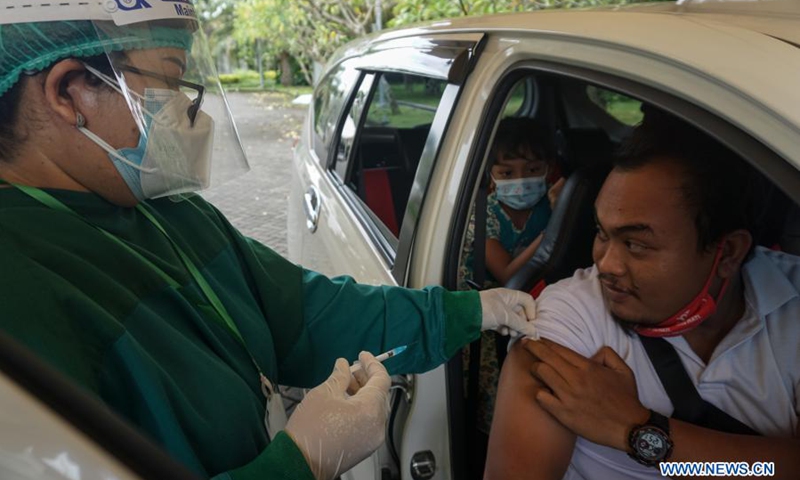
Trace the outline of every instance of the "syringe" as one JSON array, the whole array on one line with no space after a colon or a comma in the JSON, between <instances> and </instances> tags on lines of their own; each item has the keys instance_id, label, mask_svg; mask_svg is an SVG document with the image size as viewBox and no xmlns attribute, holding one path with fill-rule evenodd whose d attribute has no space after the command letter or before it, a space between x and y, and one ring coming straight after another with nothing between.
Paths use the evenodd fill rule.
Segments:
<instances>
[{"instance_id":1,"label":"syringe","mask_svg":"<svg viewBox=\"0 0 800 480\"><path fill-rule=\"evenodd\" d=\"M397 347L375 357L380 363L388 359L401 353L407 349L407 346L403 346ZM362 368L360 361L356 361L350 368L350 372L353 373L357 371Z\"/></svg>"}]
</instances>

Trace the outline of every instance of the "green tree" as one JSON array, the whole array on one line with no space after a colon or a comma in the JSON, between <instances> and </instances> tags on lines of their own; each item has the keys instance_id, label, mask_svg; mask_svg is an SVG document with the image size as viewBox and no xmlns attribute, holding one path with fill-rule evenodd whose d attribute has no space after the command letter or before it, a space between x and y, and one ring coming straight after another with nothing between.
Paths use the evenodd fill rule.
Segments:
<instances>
[{"instance_id":1,"label":"green tree","mask_svg":"<svg viewBox=\"0 0 800 480\"><path fill-rule=\"evenodd\" d=\"M536 10L548 8L570 8L634 3L664 0L197 0L197 5L206 22L206 31L213 53L217 58L219 70L227 73L239 58L247 58L250 65L256 67L265 59L276 59L281 71L281 84L291 84L295 72L298 68L305 81L311 84L314 63L324 64L334 51L348 41L372 32L376 5L380 1L389 26L399 26L422 21L462 16Z\"/></svg>"},{"instance_id":2,"label":"green tree","mask_svg":"<svg viewBox=\"0 0 800 480\"><path fill-rule=\"evenodd\" d=\"M267 53L280 59L283 85L291 81L290 59L294 58L308 84L312 83L312 67L314 62L324 63L336 48L350 40L369 32L375 0L243 0L235 3L235 38L241 42L254 42L261 39Z\"/></svg>"},{"instance_id":3,"label":"green tree","mask_svg":"<svg viewBox=\"0 0 800 480\"><path fill-rule=\"evenodd\" d=\"M216 60L218 70L223 73L229 73L238 62L239 54L239 48L233 37L234 27L234 2L230 0L196 0L196 6L204 22L204 33L208 39L211 52Z\"/></svg>"},{"instance_id":4,"label":"green tree","mask_svg":"<svg viewBox=\"0 0 800 480\"><path fill-rule=\"evenodd\" d=\"M390 22L389 26L399 26L417 22L462 16L478 15L527 11L556 8L576 8L596 6L618 5L656 1L665 1L663 0L397 0L393 10L393 18Z\"/></svg>"}]
</instances>

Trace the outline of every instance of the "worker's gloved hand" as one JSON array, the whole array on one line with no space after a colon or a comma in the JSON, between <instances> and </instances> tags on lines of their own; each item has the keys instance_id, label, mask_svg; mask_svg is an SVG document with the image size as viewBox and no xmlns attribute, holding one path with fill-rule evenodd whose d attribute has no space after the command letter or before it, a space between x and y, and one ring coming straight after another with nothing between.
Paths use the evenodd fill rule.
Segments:
<instances>
[{"instance_id":1,"label":"worker's gloved hand","mask_svg":"<svg viewBox=\"0 0 800 480\"><path fill-rule=\"evenodd\" d=\"M534 299L527 293L515 290L503 288L497 288L479 292L482 308L482 330L495 330L504 335L511 335L515 337L521 335L538 339L538 334L532 321L536 315L536 307Z\"/></svg>"},{"instance_id":2,"label":"worker's gloved hand","mask_svg":"<svg viewBox=\"0 0 800 480\"><path fill-rule=\"evenodd\" d=\"M324 383L311 390L297 407L288 422L285 430L300 449L317 480L332 480L366 458L384 442L386 421L388 416L388 397L391 380L384 366L368 352L363 352L358 356L367 379L353 396L349 396L346 392L351 379L348 362L342 358L337 360L332 374Z\"/></svg>"}]
</instances>

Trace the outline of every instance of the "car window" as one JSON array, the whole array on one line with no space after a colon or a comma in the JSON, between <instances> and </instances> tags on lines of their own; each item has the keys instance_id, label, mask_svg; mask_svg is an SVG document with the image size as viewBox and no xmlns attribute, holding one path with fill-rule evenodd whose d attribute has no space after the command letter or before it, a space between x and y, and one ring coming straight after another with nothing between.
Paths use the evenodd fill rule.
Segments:
<instances>
[{"instance_id":1,"label":"car window","mask_svg":"<svg viewBox=\"0 0 800 480\"><path fill-rule=\"evenodd\" d=\"M624 125L633 126L639 124L643 118L643 113L641 110L641 102L627 96L591 85L586 87L587 96L592 102L599 106L615 119Z\"/></svg>"},{"instance_id":2,"label":"car window","mask_svg":"<svg viewBox=\"0 0 800 480\"><path fill-rule=\"evenodd\" d=\"M439 80L405 74L384 74L380 77L375 100L371 103L366 126L380 126L398 128L410 128L422 125L431 125L434 116L446 82Z\"/></svg>"},{"instance_id":3,"label":"car window","mask_svg":"<svg viewBox=\"0 0 800 480\"><path fill-rule=\"evenodd\" d=\"M337 147L335 169L340 178L345 178L348 161L354 145L356 136L356 129L360 122L363 111L364 112L373 83L376 75L371 73L365 75L361 82L344 119Z\"/></svg>"},{"instance_id":4,"label":"car window","mask_svg":"<svg viewBox=\"0 0 800 480\"><path fill-rule=\"evenodd\" d=\"M528 87L530 83L527 79L522 79L516 83L511 92L504 107L503 117L514 116L519 114L523 108L526 98L526 94L529 89Z\"/></svg>"},{"instance_id":5,"label":"car window","mask_svg":"<svg viewBox=\"0 0 800 480\"><path fill-rule=\"evenodd\" d=\"M323 162L327 160L330 144L336 130L340 114L349 93L358 79L359 73L354 66L345 62L332 70L326 77L322 79L315 92L313 100L314 150L318 158Z\"/></svg>"},{"instance_id":6,"label":"car window","mask_svg":"<svg viewBox=\"0 0 800 480\"><path fill-rule=\"evenodd\" d=\"M371 81L372 92L370 96L365 94L366 82L359 91L346 118L356 124L364 105L363 100L367 99L366 114L355 137L355 144L348 160L337 161L336 171L345 179L345 185L356 194L384 232L394 238L398 238L410 192L431 125L446 87L446 81L408 74L390 73L379 73ZM337 151L344 154L352 140L346 136L344 125L341 140L343 146Z\"/></svg>"}]
</instances>

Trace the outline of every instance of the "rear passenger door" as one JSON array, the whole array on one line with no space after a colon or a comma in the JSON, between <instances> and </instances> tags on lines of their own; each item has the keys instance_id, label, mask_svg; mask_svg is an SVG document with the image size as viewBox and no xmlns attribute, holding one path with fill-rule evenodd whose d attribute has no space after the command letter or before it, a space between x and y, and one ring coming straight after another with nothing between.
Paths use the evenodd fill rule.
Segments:
<instances>
[{"instance_id":1,"label":"rear passenger door","mask_svg":"<svg viewBox=\"0 0 800 480\"><path fill-rule=\"evenodd\" d=\"M331 69L342 80L328 82L330 91L338 90L343 98L337 98L323 88L318 89L319 105L341 105L341 113L314 114L312 140L319 163L307 162L301 167L307 189L304 200L309 208L317 209L315 232L304 235L302 261L305 265L328 274L350 274L362 283L405 285L408 258L417 222L441 140L469 66L469 62L480 37L475 34L455 37L401 39L377 43L364 55L347 59Z\"/></svg>"}]
</instances>

